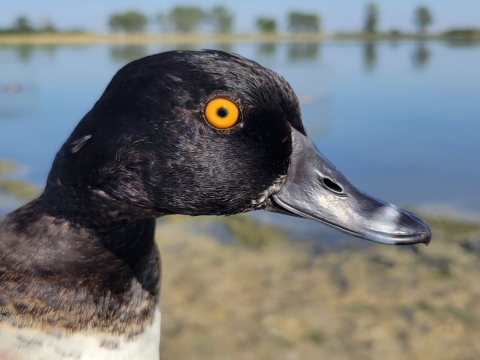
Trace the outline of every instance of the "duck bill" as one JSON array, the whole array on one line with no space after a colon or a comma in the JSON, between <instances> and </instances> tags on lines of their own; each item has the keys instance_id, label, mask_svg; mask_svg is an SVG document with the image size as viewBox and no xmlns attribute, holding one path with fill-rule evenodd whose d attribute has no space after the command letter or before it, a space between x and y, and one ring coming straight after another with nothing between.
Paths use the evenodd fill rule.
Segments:
<instances>
[{"instance_id":1,"label":"duck bill","mask_svg":"<svg viewBox=\"0 0 480 360\"><path fill-rule=\"evenodd\" d=\"M279 192L269 197L266 210L313 220L321 223L353 236L384 244L397 245L405 245L421 243L428 244L431 238L431 233L429 227L421 218L414 214L370 196L355 188L320 152L311 140L292 128L292 157L286 181Z\"/></svg>"}]
</instances>

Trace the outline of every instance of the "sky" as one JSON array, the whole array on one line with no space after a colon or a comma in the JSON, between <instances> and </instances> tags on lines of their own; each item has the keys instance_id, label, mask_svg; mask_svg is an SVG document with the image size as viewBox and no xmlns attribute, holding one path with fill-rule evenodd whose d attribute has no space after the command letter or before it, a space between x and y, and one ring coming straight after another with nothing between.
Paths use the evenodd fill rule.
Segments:
<instances>
[{"instance_id":1,"label":"sky","mask_svg":"<svg viewBox=\"0 0 480 360\"><path fill-rule=\"evenodd\" d=\"M219 4L228 7L235 15L235 30L245 32L254 31L254 21L257 16L264 16L276 18L282 31L286 28L286 16L289 11L296 10L320 14L322 21L322 30L329 32L341 30L352 31L362 27L366 0L262 0L188 0L184 1L174 0L69 0L0 0L0 27L9 27L17 16L25 15L31 19L33 23L39 25L50 19L60 29L82 28L95 32L104 32L108 30L107 21L111 13L134 9L141 11L152 18L160 12L167 12L176 5L193 5L208 9ZM433 11L434 23L431 30L440 31L456 27L480 27L480 0L376 0L380 10L380 18L379 29L384 30L398 29L403 30L415 30L412 22L414 9L420 5L426 5ZM156 30L152 25L151 30Z\"/></svg>"}]
</instances>

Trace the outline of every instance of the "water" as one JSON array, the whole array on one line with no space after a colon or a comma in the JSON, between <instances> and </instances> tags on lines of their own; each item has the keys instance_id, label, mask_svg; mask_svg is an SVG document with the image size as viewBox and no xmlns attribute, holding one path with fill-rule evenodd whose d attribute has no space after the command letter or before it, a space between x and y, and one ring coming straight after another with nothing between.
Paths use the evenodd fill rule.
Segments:
<instances>
[{"instance_id":1,"label":"water","mask_svg":"<svg viewBox=\"0 0 480 360\"><path fill-rule=\"evenodd\" d=\"M238 53L278 72L290 82L302 101L302 112L307 129L323 153L359 188L389 202L431 212L452 214L466 218L480 219L480 192L478 187L480 174L480 45L437 42L405 42L368 43L354 42L331 42L320 44L202 44L176 46L155 44L143 45L0 46L0 158L12 158L22 166L16 176L38 184L44 184L54 155L73 128L99 97L110 79L123 64L138 57L175 48L215 48ZM286 224L304 229L305 236L311 237L311 227L305 227L306 222L292 218ZM259 218L279 221L275 215L260 211ZM2 203L0 212L4 213L13 207L13 203Z\"/></svg>"}]
</instances>

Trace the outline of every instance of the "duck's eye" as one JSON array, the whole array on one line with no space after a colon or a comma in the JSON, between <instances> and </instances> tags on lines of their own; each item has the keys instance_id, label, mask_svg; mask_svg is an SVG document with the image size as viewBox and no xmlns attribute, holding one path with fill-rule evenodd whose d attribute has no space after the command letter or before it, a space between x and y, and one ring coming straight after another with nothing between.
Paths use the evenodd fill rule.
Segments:
<instances>
[{"instance_id":1,"label":"duck's eye","mask_svg":"<svg viewBox=\"0 0 480 360\"><path fill-rule=\"evenodd\" d=\"M234 102L227 98L219 97L209 101L205 108L205 117L209 124L216 128L221 129L226 129L231 127L237 123L239 116L239 108Z\"/></svg>"}]
</instances>

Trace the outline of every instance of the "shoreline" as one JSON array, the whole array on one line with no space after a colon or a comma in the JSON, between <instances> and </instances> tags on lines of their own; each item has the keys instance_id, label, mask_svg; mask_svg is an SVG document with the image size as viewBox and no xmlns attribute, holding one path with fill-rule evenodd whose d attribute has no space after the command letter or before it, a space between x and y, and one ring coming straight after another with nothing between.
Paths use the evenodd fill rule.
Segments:
<instances>
[{"instance_id":1,"label":"shoreline","mask_svg":"<svg viewBox=\"0 0 480 360\"><path fill-rule=\"evenodd\" d=\"M212 34L208 33L190 34L162 33L128 34L101 34L85 33L79 34L65 33L47 34L43 33L33 34L0 34L0 44L112 44L131 44L154 43L163 43L167 44L176 43L203 43L207 42L222 43L243 43L247 42L270 43L297 42L295 43L310 42L343 41L363 41L367 42L372 41L429 41L433 40L450 41L465 41L480 42L480 33L473 36L446 36L442 34L435 34L420 36L413 34L403 34L395 35L388 33L381 33L373 35L367 35L356 33L348 33L326 34L319 33L309 34Z\"/></svg>"}]
</instances>

